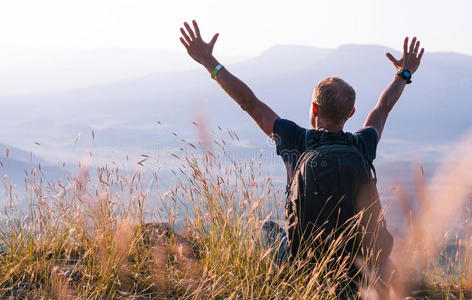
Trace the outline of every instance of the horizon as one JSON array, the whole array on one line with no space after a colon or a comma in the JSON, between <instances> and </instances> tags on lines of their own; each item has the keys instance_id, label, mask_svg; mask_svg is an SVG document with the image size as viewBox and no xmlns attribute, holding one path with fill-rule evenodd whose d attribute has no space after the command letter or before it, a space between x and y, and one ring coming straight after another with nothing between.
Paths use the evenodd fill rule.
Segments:
<instances>
[{"instance_id":1,"label":"horizon","mask_svg":"<svg viewBox=\"0 0 472 300\"><path fill-rule=\"evenodd\" d=\"M150 151L160 139L164 139L162 146L166 147L169 142L154 126L155 120L168 121L169 126L175 126L190 138L194 132L190 127L196 111L206 116L211 124L236 129L247 140L250 147L258 148L257 140L262 137L254 124L239 110L234 111L230 101L208 78L203 68L185 56L178 54L177 59L186 61L192 68L173 73L156 72L156 66L148 63L149 56L137 57L150 68L143 70L138 68L133 72L141 74L117 80L106 78L105 82L95 82L95 78L87 77L89 73L122 57L118 55L112 56L102 66L82 60L76 63L85 79L93 83L66 89L50 78L38 78L50 83L54 90L7 96L0 94L0 100L5 110L14 112L3 116L1 142L34 152L50 162L58 160L77 161L80 155L86 155L90 146L70 143L79 132L86 134L93 128L98 135L97 146L92 148L102 152L102 159L107 159L112 148L117 153ZM294 96L302 103L310 97L317 80L330 75L339 75L352 84L361 100L355 105L358 111L346 126L348 131L356 130L362 126L362 119L378 97L383 85L389 81L393 72L391 64L385 56L386 46L354 44L346 45L324 51L312 51L320 48L310 46L285 44L274 46L263 52L279 48L265 57L246 58L228 66L254 89L256 94L270 104L279 113L303 126L308 126L304 106L289 108L283 100ZM469 109L465 102L470 83L468 67L472 62L471 57L460 54L439 52L426 54L424 58L425 66L415 78L412 89L408 88L401 103L402 109L392 115L391 126L384 137L379 156L390 161L405 157L428 161L445 151L442 145L447 141L423 132L432 139L417 141L405 128L412 116L423 118L428 126L442 132L431 117L440 112L434 105L429 109L431 116L426 115L421 103L425 102L436 103L442 100L440 94L452 83L448 79L443 61L451 61L450 68L457 68L460 86L455 105L463 108L448 114L457 116L449 125L448 129L460 135L465 129L460 127L463 113ZM131 74L129 66L137 61L121 59L121 69L111 68L111 75ZM168 118L173 113L168 101L181 104L185 107L177 118ZM294 60L288 61L284 59L292 48L303 47ZM340 47L353 47L339 54L348 60L340 60L330 54ZM294 71L307 80L290 79L286 75ZM128 115L127 102L135 102L136 108L132 114ZM20 111L31 109L36 113L25 119ZM363 63L364 51L372 57L367 64ZM231 118L222 118L218 115L233 111ZM183 88L178 78L192 83ZM70 74L75 72L71 64L65 64ZM366 74L351 71L360 68L368 70ZM13 78L19 82L20 91L24 91L26 84ZM63 73L56 72L61 80L67 79ZM431 96L428 91L434 89L438 92ZM455 135L449 137L449 141L457 139ZM376 74L373 79L367 73ZM141 139L131 138L137 134ZM418 99L411 102L408 97ZM108 74L103 69L101 75ZM151 107L143 110L138 107ZM243 123L237 122L242 117ZM40 142L40 147L33 142ZM277 93L270 92L275 88Z\"/></svg>"},{"instance_id":2,"label":"horizon","mask_svg":"<svg viewBox=\"0 0 472 300\"><path fill-rule=\"evenodd\" d=\"M9 97L26 96L34 94L43 94L63 92L110 84L125 80L135 80L156 74L185 72L202 69L200 65L194 63L184 51L159 49L105 48L93 49L76 49L16 48L0 48L0 76L4 77L0 85L0 104ZM249 56L225 56L217 57L225 64L232 66L257 58L274 49L286 47L298 47L332 51L345 47L379 47L389 51L400 53L401 50L378 44L346 43L333 48L326 48L309 45L293 44L276 44L264 49L259 53ZM449 54L471 57L472 55L455 51L429 51L424 55ZM1 57L8 57L8 62L2 61ZM41 55L30 56L39 50ZM54 60L49 59L49 55L54 55ZM149 62L150 58L154 58L153 64ZM113 64L120 61L119 67ZM103 58L103 54L108 54L107 58ZM146 56L139 57L140 53Z\"/></svg>"}]
</instances>

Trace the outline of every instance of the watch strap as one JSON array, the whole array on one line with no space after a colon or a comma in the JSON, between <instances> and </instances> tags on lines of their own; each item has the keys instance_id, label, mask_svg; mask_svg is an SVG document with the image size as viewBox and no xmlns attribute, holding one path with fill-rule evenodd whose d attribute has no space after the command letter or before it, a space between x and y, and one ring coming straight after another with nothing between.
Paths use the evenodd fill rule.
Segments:
<instances>
[{"instance_id":1,"label":"watch strap","mask_svg":"<svg viewBox=\"0 0 472 300\"><path fill-rule=\"evenodd\" d=\"M403 69L399 71L395 74L406 81L406 84L410 84L412 82L411 79L412 75L411 77L411 72L409 70ZM405 73L405 71L409 73L407 74L410 74L410 76L407 76Z\"/></svg>"}]
</instances>

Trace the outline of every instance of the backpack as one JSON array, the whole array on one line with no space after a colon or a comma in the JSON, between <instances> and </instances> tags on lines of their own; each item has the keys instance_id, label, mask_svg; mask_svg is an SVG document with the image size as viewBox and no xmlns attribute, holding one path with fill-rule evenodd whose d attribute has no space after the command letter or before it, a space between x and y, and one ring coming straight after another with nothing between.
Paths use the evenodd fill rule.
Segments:
<instances>
[{"instance_id":1,"label":"backpack","mask_svg":"<svg viewBox=\"0 0 472 300\"><path fill-rule=\"evenodd\" d=\"M363 237L350 239L346 246L339 250L339 255L353 254L358 257L359 253L365 253L369 249L374 250L377 255L376 262L382 264L387 260L393 245L393 239L386 226L376 185L376 174L372 162L360 151L358 137L352 134L341 131L337 133L314 130L307 130L306 137L306 149L297 162L292 179L287 187L286 210L286 217L290 250L292 258L308 253L309 248L324 253L329 245L326 240L336 238L359 211L363 211L358 233Z\"/></svg>"}]
</instances>

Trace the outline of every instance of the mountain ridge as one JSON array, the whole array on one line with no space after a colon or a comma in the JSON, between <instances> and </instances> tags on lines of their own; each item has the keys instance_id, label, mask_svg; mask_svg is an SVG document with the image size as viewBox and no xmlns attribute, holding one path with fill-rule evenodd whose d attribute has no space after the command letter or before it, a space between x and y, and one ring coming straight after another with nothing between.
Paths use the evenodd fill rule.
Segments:
<instances>
[{"instance_id":1,"label":"mountain ridge","mask_svg":"<svg viewBox=\"0 0 472 300\"><path fill-rule=\"evenodd\" d=\"M253 122L221 89L209 76L205 69L197 70L155 74L135 79L56 93L40 94L9 98L3 106L6 113L0 123L0 133L8 143L17 146L30 144L35 140L51 140L61 148L65 136L72 140L80 131L87 132L101 124L95 133L108 137L100 146L117 147L128 145L146 148L152 147L160 140L159 145L172 144L169 139L161 137L158 128L153 129L156 119L187 136L192 136L195 132L190 122L199 114L205 116L211 124L217 124L237 130L242 138L257 146L265 137ZM383 46L350 44L333 49L322 49L305 46L282 45L269 49L256 57L233 65L229 64L227 68L250 86L257 96L282 116L293 120L302 126L309 126L308 113L312 91L317 82L326 76L339 75L354 87L357 93L356 113L346 126L346 130L354 131L362 127L363 121L369 111L375 104L380 94L394 76L395 70L384 54L389 51L398 57L400 53ZM472 85L472 55L426 52L419 70L413 77L413 85L408 85L402 97L390 115L383 137L432 144L449 142L458 138L469 128L470 92ZM120 128L129 128L127 135L120 134ZM392 151L397 145L382 145ZM450 66L446 64L448 60L455 62ZM31 116L25 120L25 111Z\"/></svg>"}]
</instances>

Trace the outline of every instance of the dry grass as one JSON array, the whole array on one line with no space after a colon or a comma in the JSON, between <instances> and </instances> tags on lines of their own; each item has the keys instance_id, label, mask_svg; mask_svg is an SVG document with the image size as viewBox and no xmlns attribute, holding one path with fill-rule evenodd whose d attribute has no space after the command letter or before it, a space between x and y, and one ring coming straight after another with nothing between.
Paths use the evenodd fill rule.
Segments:
<instances>
[{"instance_id":1,"label":"dry grass","mask_svg":"<svg viewBox=\"0 0 472 300\"><path fill-rule=\"evenodd\" d=\"M364 298L381 299L374 288L377 276L370 273L363 289L359 293L348 289L352 280L346 273L353 261L336 257L337 250L344 247L357 223L355 218L345 232L326 241L330 246L326 252L316 260L275 263L275 247L267 248L262 243L262 225L265 220L279 217L284 195L276 190L270 177L262 176L260 163L256 161L236 162L227 151L223 141L215 139L213 145L203 143L203 150L193 144L185 142L174 156L179 163L173 172L176 180L175 186L165 193L151 193L150 183L157 185L157 174L153 174L149 180L141 170L131 174L123 174L115 167L99 167L96 171L97 176L90 176L88 167L82 163L77 175L52 183L44 183L39 167L31 170L24 182L30 208L25 212L16 207L14 190L4 177L6 207L1 214L0 239L0 298L11 299L175 299L336 299L343 295L357 300L362 292ZM436 226L427 225L443 215L411 215L412 208L405 207L410 216L410 231L395 256L401 274L415 274L414 280L409 277L408 282L422 283L422 293L434 298L466 298L472 287L472 243L469 220L465 223L466 235L457 239L457 250L452 257L444 257L439 250L445 242L438 238L447 227L447 219ZM456 209L462 207L468 194L462 190L452 194L447 190L435 191L435 201L426 195L426 183L418 182L418 197L428 213L438 213L434 204L454 201L454 209L445 213L444 218L453 218ZM460 178L467 178L461 166L444 171L453 182L443 186L461 185ZM154 211L148 209L149 204L159 208ZM404 266L415 267L414 272ZM231 139L238 136L231 132ZM407 290L409 285L401 287Z\"/></svg>"}]
</instances>

